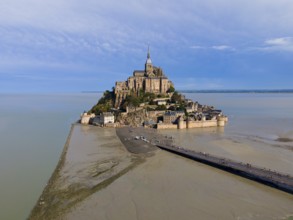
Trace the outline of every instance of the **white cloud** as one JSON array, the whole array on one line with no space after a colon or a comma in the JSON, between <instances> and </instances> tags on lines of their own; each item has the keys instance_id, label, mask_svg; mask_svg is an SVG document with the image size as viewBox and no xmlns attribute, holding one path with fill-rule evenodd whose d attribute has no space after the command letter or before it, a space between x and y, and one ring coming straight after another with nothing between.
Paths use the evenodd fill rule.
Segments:
<instances>
[{"instance_id":1,"label":"white cloud","mask_svg":"<svg viewBox=\"0 0 293 220\"><path fill-rule=\"evenodd\" d=\"M274 38L268 39L263 42L263 46L256 47L252 47L250 50L262 51L269 52L293 52L293 37L282 37L278 38Z\"/></svg>"},{"instance_id":2,"label":"white cloud","mask_svg":"<svg viewBox=\"0 0 293 220\"><path fill-rule=\"evenodd\" d=\"M266 40L265 43L272 46L289 46L293 45L293 38L289 37L283 37L281 38L277 38Z\"/></svg>"},{"instance_id":3,"label":"white cloud","mask_svg":"<svg viewBox=\"0 0 293 220\"><path fill-rule=\"evenodd\" d=\"M225 45L218 45L210 47L215 50L226 51L226 50L233 51L235 50L233 47Z\"/></svg>"}]
</instances>

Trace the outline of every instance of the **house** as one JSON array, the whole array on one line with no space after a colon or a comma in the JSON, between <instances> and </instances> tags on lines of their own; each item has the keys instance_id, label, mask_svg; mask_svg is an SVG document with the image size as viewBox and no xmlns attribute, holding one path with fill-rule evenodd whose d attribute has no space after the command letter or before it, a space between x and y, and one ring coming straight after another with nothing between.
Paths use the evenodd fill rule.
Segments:
<instances>
[{"instance_id":1,"label":"house","mask_svg":"<svg viewBox=\"0 0 293 220\"><path fill-rule=\"evenodd\" d=\"M189 113L197 111L198 107L198 103L196 102L197 103L191 102L190 101L187 105L186 110L187 113Z\"/></svg>"},{"instance_id":2,"label":"house","mask_svg":"<svg viewBox=\"0 0 293 220\"><path fill-rule=\"evenodd\" d=\"M167 103L167 101L163 99L159 99L158 101L157 99L157 105L166 105Z\"/></svg>"},{"instance_id":3,"label":"house","mask_svg":"<svg viewBox=\"0 0 293 220\"><path fill-rule=\"evenodd\" d=\"M101 124L105 125L106 124L110 123L114 123L115 119L114 115L112 114L114 113L108 112L103 112L100 117L100 120Z\"/></svg>"},{"instance_id":4,"label":"house","mask_svg":"<svg viewBox=\"0 0 293 220\"><path fill-rule=\"evenodd\" d=\"M177 117L176 112L172 111L167 111L169 112L165 112L165 114L163 116L163 123L167 124L171 124L175 122L178 116Z\"/></svg>"},{"instance_id":5,"label":"house","mask_svg":"<svg viewBox=\"0 0 293 220\"><path fill-rule=\"evenodd\" d=\"M81 115L80 123L83 124L89 124L90 120L95 117L95 114L90 114L86 112L85 112L82 114Z\"/></svg>"},{"instance_id":6,"label":"house","mask_svg":"<svg viewBox=\"0 0 293 220\"><path fill-rule=\"evenodd\" d=\"M182 116L186 115L185 114L185 112L183 111L175 111L175 113L177 117Z\"/></svg>"},{"instance_id":7,"label":"house","mask_svg":"<svg viewBox=\"0 0 293 220\"><path fill-rule=\"evenodd\" d=\"M95 125L100 125L101 123L101 115L96 115L92 120L92 124Z\"/></svg>"}]
</instances>

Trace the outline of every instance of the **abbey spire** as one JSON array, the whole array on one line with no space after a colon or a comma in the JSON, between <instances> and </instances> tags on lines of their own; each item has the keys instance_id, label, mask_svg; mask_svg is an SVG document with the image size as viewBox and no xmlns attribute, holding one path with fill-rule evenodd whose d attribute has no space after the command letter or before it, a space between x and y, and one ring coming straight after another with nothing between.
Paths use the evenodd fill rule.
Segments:
<instances>
[{"instance_id":1,"label":"abbey spire","mask_svg":"<svg viewBox=\"0 0 293 220\"><path fill-rule=\"evenodd\" d=\"M148 48L147 59L150 59L150 54L149 45Z\"/></svg>"},{"instance_id":2,"label":"abbey spire","mask_svg":"<svg viewBox=\"0 0 293 220\"><path fill-rule=\"evenodd\" d=\"M147 75L153 72L153 67L152 62L150 56L150 50L148 46L147 59L145 65L145 71Z\"/></svg>"}]
</instances>

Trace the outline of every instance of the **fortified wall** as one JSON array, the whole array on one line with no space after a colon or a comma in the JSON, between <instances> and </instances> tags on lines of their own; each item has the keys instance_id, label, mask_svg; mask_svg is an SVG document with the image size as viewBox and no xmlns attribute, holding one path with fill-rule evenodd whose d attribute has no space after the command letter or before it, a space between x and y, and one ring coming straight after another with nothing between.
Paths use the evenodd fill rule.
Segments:
<instances>
[{"instance_id":1,"label":"fortified wall","mask_svg":"<svg viewBox=\"0 0 293 220\"><path fill-rule=\"evenodd\" d=\"M182 129L197 128L216 127L224 127L226 123L228 120L228 118L224 116L221 116L216 119L209 120L195 121L188 121L190 120L184 121L181 117L177 124L173 124L159 123L157 125L157 129Z\"/></svg>"}]
</instances>

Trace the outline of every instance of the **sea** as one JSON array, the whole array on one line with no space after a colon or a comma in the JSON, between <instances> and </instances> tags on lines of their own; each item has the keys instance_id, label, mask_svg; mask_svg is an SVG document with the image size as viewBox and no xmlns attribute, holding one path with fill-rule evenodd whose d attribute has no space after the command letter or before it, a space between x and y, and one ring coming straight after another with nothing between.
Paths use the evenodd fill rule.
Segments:
<instances>
[{"instance_id":1,"label":"sea","mask_svg":"<svg viewBox=\"0 0 293 220\"><path fill-rule=\"evenodd\" d=\"M67 138L72 123L76 122L83 111L89 110L98 100L103 93L78 93L74 94L0 94L0 215L0 219L26 219L35 204L57 164ZM271 157L259 165L270 165L277 170L293 175L293 151L289 149L293 146L293 92L248 91L236 92L188 92L183 94L188 98L203 104L212 105L217 109L221 109L230 119L225 129L200 129L189 134L199 139L200 150L209 149L214 147L211 140L216 140L221 144L220 138L232 140L229 144L234 143L239 151L239 140L247 139L256 146L261 144L262 150L266 149L277 155L273 159L278 161L278 154L283 155L281 160L287 160L282 164L274 163ZM280 138L288 142L279 142ZM276 154L274 150L271 146L276 146ZM194 143L184 143L189 146ZM250 150L254 149L253 144Z\"/></svg>"}]
</instances>

